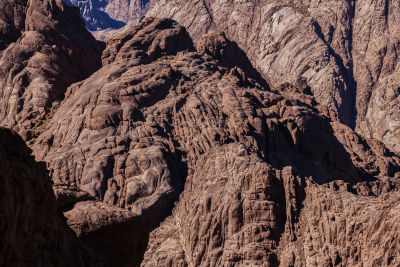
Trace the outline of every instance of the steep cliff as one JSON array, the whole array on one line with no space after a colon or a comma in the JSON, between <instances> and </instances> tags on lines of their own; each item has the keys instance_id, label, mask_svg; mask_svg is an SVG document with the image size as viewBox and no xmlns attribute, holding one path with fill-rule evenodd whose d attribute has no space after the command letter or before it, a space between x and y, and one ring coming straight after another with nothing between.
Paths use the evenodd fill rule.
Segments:
<instances>
[{"instance_id":1,"label":"steep cliff","mask_svg":"<svg viewBox=\"0 0 400 267\"><path fill-rule=\"evenodd\" d=\"M140 218L136 215L126 210L122 210L93 200L83 192L59 185L55 187L56 198L52 188L52 184L44 163L35 162L30 150L23 141L16 133L4 128L0 128L0 178L2 186L0 192L0 261L0 266L111 266L115 264L123 264L131 266L139 266L144 254L148 239L148 232ZM61 215L60 210L64 212L65 218Z\"/></svg>"},{"instance_id":2,"label":"steep cliff","mask_svg":"<svg viewBox=\"0 0 400 267\"><path fill-rule=\"evenodd\" d=\"M203 1L159 0L153 2L153 6L146 16L167 17L174 19L188 28L188 32L197 40L205 33L217 30L223 31L245 51L253 64L270 83L274 88L285 82L293 83L300 78L305 78L310 86L318 102L336 111L342 122L355 129L367 138L375 138L381 140L392 150L400 151L399 112L398 105L399 93L397 89L400 85L396 78L398 72L399 14L400 9L396 1L365 0L361 1L350 0L342 1L336 0L322 1L306 0L264 1Z\"/></svg>"},{"instance_id":3,"label":"steep cliff","mask_svg":"<svg viewBox=\"0 0 400 267\"><path fill-rule=\"evenodd\" d=\"M0 230L4 238L0 242L0 265L140 266L399 266L400 164L398 134L397 38L397 4L393 1L316 1L312 0L258 1L218 1L154 1L147 16L173 17L187 28L170 19L149 17L111 37L106 43L97 42L87 31L77 9L55 0L8 0L0 3L0 124L17 130L31 147L37 160L47 162L48 174L43 163L37 163L20 137L8 130L0 129L0 177L3 181L0 197ZM90 24L104 26L107 20L127 21L150 6L141 1L80 2Z\"/></svg>"}]
</instances>

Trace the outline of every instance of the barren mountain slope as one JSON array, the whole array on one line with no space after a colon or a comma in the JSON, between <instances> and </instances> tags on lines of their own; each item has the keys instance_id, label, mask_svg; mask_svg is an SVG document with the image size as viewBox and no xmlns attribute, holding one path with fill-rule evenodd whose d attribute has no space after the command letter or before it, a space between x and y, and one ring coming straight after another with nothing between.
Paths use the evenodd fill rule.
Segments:
<instances>
[{"instance_id":1,"label":"barren mountain slope","mask_svg":"<svg viewBox=\"0 0 400 267\"><path fill-rule=\"evenodd\" d=\"M296 81L294 86L284 84L275 92L269 89L244 58L238 61L237 56L244 53L221 33L204 35L196 52L187 31L172 20L148 18L142 23L110 39L103 53L103 67L89 78L70 87L64 100L33 146L37 158L48 162L52 179L57 183L65 183L67 188L76 186L105 203L127 209L141 215L149 227L154 228L143 265L158 266L181 264L190 266L205 265L276 264L292 258L300 266L311 260L322 261L333 255L324 251L324 246L332 246L332 253L338 253L343 263L358 262L368 264L373 257L345 251L327 239L325 233L314 229L308 229L320 242L321 252L316 256L312 253L305 253L310 236L300 241L300 221L313 218L308 215L319 202L312 201L305 205L317 190L332 191L327 200L336 203L340 190L345 191L344 198L351 198L362 207L376 204L383 193L391 192L395 198L400 170L400 157L388 151L383 144L375 140L365 140L348 127L338 122L333 111L317 103L304 79ZM341 217L348 211L349 225L359 217L344 205ZM362 232L360 239L349 234L349 246L358 245L367 233ZM182 190L182 194L171 216L158 228L159 223L168 215ZM398 242L397 233L382 230L382 234ZM378 260L383 260L396 251L392 249L376 256ZM384 247L386 239L378 239L376 245ZM360 244L358 252L365 253L368 247ZM325 213L314 213L315 219L322 219ZM400 215L394 212L393 221Z\"/></svg>"},{"instance_id":2,"label":"barren mountain slope","mask_svg":"<svg viewBox=\"0 0 400 267\"><path fill-rule=\"evenodd\" d=\"M87 28L92 31L108 29L117 29L134 20L138 19L145 14L149 6L150 2L149 0L64 0L68 5L80 7L81 14L86 23Z\"/></svg>"},{"instance_id":3,"label":"barren mountain slope","mask_svg":"<svg viewBox=\"0 0 400 267\"><path fill-rule=\"evenodd\" d=\"M86 77L100 67L101 62L99 58L101 50L97 42L87 31L77 9L66 6L60 1L50 0L6 0L0 2L0 125L13 129L22 135L26 141L35 136L47 114L51 111L53 104L63 99L66 89L70 84Z\"/></svg>"},{"instance_id":4,"label":"barren mountain slope","mask_svg":"<svg viewBox=\"0 0 400 267\"><path fill-rule=\"evenodd\" d=\"M382 1L378 0L331 0L327 1L307 0L291 0L277 1L273 0L249 1L215 0L205 1L157 0L146 16L167 17L172 18L188 28L189 32L197 41L203 33L221 29L246 52L256 68L267 78L274 88L285 82L293 83L300 77L306 78L318 102L337 111L342 122L354 128L360 133L369 138L373 137L382 141L392 150L400 151L399 95L398 88L400 84L397 78L400 68L398 63L399 25L400 9L397 0Z\"/></svg>"}]
</instances>

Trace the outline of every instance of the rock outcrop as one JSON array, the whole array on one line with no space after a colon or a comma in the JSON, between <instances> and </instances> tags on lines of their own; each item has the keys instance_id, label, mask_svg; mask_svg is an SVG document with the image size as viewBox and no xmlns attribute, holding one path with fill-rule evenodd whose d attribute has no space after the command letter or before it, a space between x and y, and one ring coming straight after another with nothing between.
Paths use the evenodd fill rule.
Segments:
<instances>
[{"instance_id":1,"label":"rock outcrop","mask_svg":"<svg viewBox=\"0 0 400 267\"><path fill-rule=\"evenodd\" d=\"M398 72L399 14L400 10L396 0L387 1L369 0L358 1L352 0L307 1L299 0L271 1L233 1L217 0L207 1L159 0L152 2L152 7L146 16L169 17L187 27L188 31L197 42L204 33L216 31L224 31L228 38L236 42L246 53L253 64L275 89L285 82L293 84L300 78L306 79L319 103L337 112L341 121L367 138L373 138L383 141L391 150L400 151L399 111Z\"/></svg>"},{"instance_id":2,"label":"rock outcrop","mask_svg":"<svg viewBox=\"0 0 400 267\"><path fill-rule=\"evenodd\" d=\"M93 200L86 194L77 190L57 187L55 197L45 164L35 162L30 150L17 134L5 128L0 128L0 177L2 186L0 192L0 261L0 266L112 266L113 264L135 266L139 266L147 245L148 233L141 218L131 212ZM58 207L64 212L66 219L61 216Z\"/></svg>"},{"instance_id":3,"label":"rock outcrop","mask_svg":"<svg viewBox=\"0 0 400 267\"><path fill-rule=\"evenodd\" d=\"M96 201L82 201L74 204L73 208L68 208L63 210L68 226L72 229L83 244L92 250L95 258L95 266L140 266L148 241L148 230L145 226L143 220L138 216L127 210L118 208L112 205Z\"/></svg>"},{"instance_id":4,"label":"rock outcrop","mask_svg":"<svg viewBox=\"0 0 400 267\"><path fill-rule=\"evenodd\" d=\"M361 189L359 195L349 192L349 184L335 182L322 185L315 184L312 180L295 176L290 166L279 171L273 168L239 145L226 145L221 149L211 151L201 158L194 174L189 176L183 193L171 216L157 229L151 233L149 247L142 266L353 266L364 265L395 266L399 264L399 253L396 249L400 239L397 229L399 214L399 190L399 185L388 181L373 185L376 195L364 196Z\"/></svg>"},{"instance_id":5,"label":"rock outcrop","mask_svg":"<svg viewBox=\"0 0 400 267\"><path fill-rule=\"evenodd\" d=\"M57 0L34 0L28 1L6 0L0 2L0 125L10 128L16 131L27 141L35 137L40 130L42 125L48 114L52 112L57 103L63 99L67 87L72 83L85 78L101 66L100 55L102 50L97 42L86 29L77 9L69 7Z\"/></svg>"},{"instance_id":6,"label":"rock outcrop","mask_svg":"<svg viewBox=\"0 0 400 267\"><path fill-rule=\"evenodd\" d=\"M172 1L161 0L155 1L85 1L75 0L71 3L81 7L82 13L90 30L123 27L120 22L127 23L135 21L145 14L149 17L172 18L187 27L196 43L204 33L212 33L216 31L223 31L245 51L254 65L275 89L285 82L294 83L300 78L306 78L318 102L336 111L341 121L366 137L382 140L391 150L400 151L398 144L400 136L398 121L399 113L397 107L399 82L396 77L399 70L397 53L399 40L398 25L399 9L395 1L384 2L380 1L331 0L322 2L318 1L289 0L281 1L201 1L197 0L187 1L176 0ZM97 37L108 36L108 33L98 33Z\"/></svg>"},{"instance_id":7,"label":"rock outcrop","mask_svg":"<svg viewBox=\"0 0 400 267\"><path fill-rule=\"evenodd\" d=\"M65 98L33 146L37 158L47 162L53 180L59 185L75 188L74 196L82 197L78 191L82 189L101 202L92 207L94 201L85 201L91 208L85 209L76 203L73 220L68 219L69 211L65 211L65 216L78 234L83 226L79 217L92 218L91 211L118 206L117 215L104 217L120 218L123 222L126 210L139 214L153 231L150 236L149 244L142 266L207 266L264 265L303 266L309 263L341 262L345 264L368 264L374 262L397 262L396 251L384 251L387 239L393 247L399 240L396 232L387 232L371 222L374 217L382 217L380 200L390 195L391 203L385 210L394 216L387 219L388 223L398 218L396 200L400 170L400 158L377 140L363 138L347 126L340 123L335 110L318 103L305 79L299 79L292 85L285 83L272 92L247 60L237 60L243 51L219 33L204 35L196 50L189 35L183 27L171 20L148 18L140 24L110 39L103 53L103 67L87 79L70 86ZM348 247L357 246L357 251L342 249L329 233L302 223L308 220L320 221L321 227L330 222L324 218L336 210L337 224L341 218L349 220L329 231L341 233ZM366 215L357 208L368 210L368 202L372 203L371 221L362 225L363 229L378 229L375 246L383 253L367 256L368 244L363 243L368 234L359 228L351 230L355 223ZM315 195L325 191L330 210L314 199ZM343 204L352 202L357 211ZM320 252L315 256L311 244ZM361 237L351 237L355 230Z\"/></svg>"},{"instance_id":8,"label":"rock outcrop","mask_svg":"<svg viewBox=\"0 0 400 267\"><path fill-rule=\"evenodd\" d=\"M1 183L0 194L0 266L84 266L83 252L74 236L56 210L56 201L51 186L51 181L48 176L45 164L35 162L30 150L18 135L4 128L0 128L0 179Z\"/></svg>"},{"instance_id":9,"label":"rock outcrop","mask_svg":"<svg viewBox=\"0 0 400 267\"><path fill-rule=\"evenodd\" d=\"M104 10L105 6L106 6L108 1L100 0L92 0L88 1L76 0L63 0L67 5L72 6L79 7L81 15L85 22L87 29L93 31L105 29L117 29L122 27L126 24L122 21L116 20L110 17Z\"/></svg>"},{"instance_id":10,"label":"rock outcrop","mask_svg":"<svg viewBox=\"0 0 400 267\"><path fill-rule=\"evenodd\" d=\"M103 67L88 79L70 87L65 100L47 125L45 132L39 137L34 149L39 159L47 160L54 181L76 186L88 192L93 196L109 204L126 208L146 218L149 226L155 226L169 213L175 200L182 189L185 175L185 163L179 163L181 157L167 135L167 130L160 127L154 119L157 105L169 110L173 102L169 103L168 95L176 90L177 83L184 77L169 64L166 57L175 55L179 52L194 50L192 42L184 28L169 20L148 20L139 26L131 28L127 33L109 40L107 48L103 53Z\"/></svg>"}]
</instances>

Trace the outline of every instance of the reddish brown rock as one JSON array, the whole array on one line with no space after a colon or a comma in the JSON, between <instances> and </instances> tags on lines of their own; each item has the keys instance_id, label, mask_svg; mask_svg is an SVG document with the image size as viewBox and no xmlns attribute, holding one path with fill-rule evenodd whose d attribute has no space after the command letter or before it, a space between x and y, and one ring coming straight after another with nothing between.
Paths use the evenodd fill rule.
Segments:
<instances>
[{"instance_id":1,"label":"reddish brown rock","mask_svg":"<svg viewBox=\"0 0 400 267\"><path fill-rule=\"evenodd\" d=\"M76 187L71 187L67 185L63 185L62 184L58 185L53 185L53 189L57 202L57 207L60 209L67 209L74 205L76 203L83 201L91 200L95 200L95 198L91 196L87 192L83 191Z\"/></svg>"},{"instance_id":2,"label":"reddish brown rock","mask_svg":"<svg viewBox=\"0 0 400 267\"><path fill-rule=\"evenodd\" d=\"M103 54L104 67L88 79L69 88L66 99L48 124L46 131L39 139L35 148L38 157L49 162L53 181L75 185L102 201L132 210L136 214L143 214L149 226L157 225L169 212L183 185L185 164L180 162L180 156L166 134L166 130L159 127L153 119L153 105L159 103L169 109L169 94L183 76L168 63L168 56L175 56L178 52L194 50L192 42L184 28L169 20L153 20L149 19L139 26L134 27L125 33L108 41L108 45ZM182 63L188 62L190 58L182 59ZM71 124L69 120L74 120L77 124ZM144 118L149 116L149 122Z\"/></svg>"},{"instance_id":3,"label":"reddish brown rock","mask_svg":"<svg viewBox=\"0 0 400 267\"><path fill-rule=\"evenodd\" d=\"M306 197L303 203L304 207L301 211L299 221L295 226L294 236L297 237L293 240L282 239L279 248L280 266L356 266L360 265L381 266L398 266L400 262L399 252L396 248L399 244L400 238L398 228L399 196L399 191L392 190L377 196L364 197L355 195L347 191L338 191L314 185L310 185L306 190Z\"/></svg>"},{"instance_id":4,"label":"reddish brown rock","mask_svg":"<svg viewBox=\"0 0 400 267\"><path fill-rule=\"evenodd\" d=\"M0 265L5 266L111 266L117 263L132 266L139 266L147 244L148 232L140 218L128 211L94 201L84 201L91 198L88 194L73 188L59 185L55 186L56 198L54 195L49 177L44 163L35 162L30 150L16 133L0 127L0 166L2 186L0 190L0 233L2 237L0 241ZM66 220L61 216L57 206L63 209Z\"/></svg>"},{"instance_id":5,"label":"reddish brown rock","mask_svg":"<svg viewBox=\"0 0 400 267\"><path fill-rule=\"evenodd\" d=\"M62 100L67 87L73 83L88 76L101 66L100 56L101 50L98 43L87 31L77 9L65 6L62 1L48 0L43 1L37 0L29 1L7 0L0 3L0 92L1 96L0 107L0 124L13 129L22 135L25 140L30 140L41 130L41 126L46 117L47 113L51 112L53 102Z\"/></svg>"},{"instance_id":6,"label":"reddish brown rock","mask_svg":"<svg viewBox=\"0 0 400 267\"><path fill-rule=\"evenodd\" d=\"M286 82L293 84L300 78L306 78L318 102L338 112L341 121L350 124L353 118L352 77L348 73L351 68L351 23L353 7L352 0L344 1L331 0L322 2L318 1L286 0L266 1L246 1L220 0L206 1L194 0L190 1L176 0L172 1L162 0L153 1L153 5L145 16L166 17L171 18L188 28L188 31L197 42L204 33L215 31L224 31L228 38L234 41L244 50L256 69L268 80L271 86L275 88Z\"/></svg>"},{"instance_id":7,"label":"reddish brown rock","mask_svg":"<svg viewBox=\"0 0 400 267\"><path fill-rule=\"evenodd\" d=\"M246 73L233 61L225 65L234 52L225 53L227 40L220 34L203 37L204 46L195 53L192 42L184 28L172 20L148 18L142 23L110 39L103 53L103 67L91 77L70 87L66 97L33 146L38 159L47 161L54 182L78 187L104 203L91 208L80 207L94 202L78 202L71 211L73 226L79 230L85 223L78 222L81 216L90 223L91 210L112 209L113 205L127 209L138 215L153 229L142 266L260 265L275 266L279 263L305 265L310 261L329 263L328 254L320 252L316 259L312 253L302 254L308 243L300 240L301 221L310 218L315 204L308 204L314 190L333 190L331 202L336 202L341 193L358 203L373 203L387 193L397 194L400 158L377 141L364 139L350 128L338 122L336 111L318 104L305 80L297 80L295 85L284 84L279 91L273 92ZM338 248L338 256L342 262L367 264L384 261L388 254L383 253L375 257L359 257L357 253L346 253ZM322 241L320 247L333 246L322 231L316 231ZM360 215L349 212L348 219L357 221ZM161 223L169 213L182 190L171 216ZM101 218L124 218L119 215L106 215ZM95 229L104 219L89 224ZM388 238L398 239L396 233L388 233ZM316 219L326 215L322 211L314 215ZM131 212L121 209L116 209L117 214ZM350 245L358 246L360 238ZM365 254L367 246L359 249ZM384 243L377 243L381 249Z\"/></svg>"},{"instance_id":8,"label":"reddish brown rock","mask_svg":"<svg viewBox=\"0 0 400 267\"><path fill-rule=\"evenodd\" d=\"M199 159L194 173L188 177L184 191L171 216L157 229L151 233L149 246L142 266L320 266L352 266L360 264L394 266L398 264L399 254L396 248L400 240L399 233L396 229L398 221L399 182L383 181L377 186L376 195L364 196L361 191L357 194L351 192L351 186L339 180L322 186L295 175L289 166L280 171L273 168L239 145L226 145L219 149L212 150Z\"/></svg>"},{"instance_id":9,"label":"reddish brown rock","mask_svg":"<svg viewBox=\"0 0 400 267\"><path fill-rule=\"evenodd\" d=\"M382 141L392 150L399 152L400 129L399 124L399 93L400 81L397 77L399 72L399 19L400 9L396 0L381 1L375 0L330 0L326 1L310 0L235 1L217 0L208 1L192 0L155 0L145 16L165 17L172 18L186 27L193 38L198 41L203 34L215 31L224 31L228 38L236 42L244 50L255 67L269 81L271 86L275 88L286 82L293 84L300 78L306 79L318 102L336 112L342 122L355 129L366 138L374 138Z\"/></svg>"},{"instance_id":10,"label":"reddish brown rock","mask_svg":"<svg viewBox=\"0 0 400 267\"><path fill-rule=\"evenodd\" d=\"M191 20L189 30L197 41L197 50L185 29L173 20L149 18L109 39L102 55L102 67L93 73L100 65L99 46L83 28L81 20L75 20L77 12L58 1L15 1L1 3L0 77L5 77L1 98L5 124L18 130L31 144L37 159L46 161L53 181L54 198L44 165L35 162L20 138L5 130L0 130L0 153L4 184L0 198L0 229L4 237L0 257L2 265L133 266L353 266L361 265L396 266L400 264L398 249L400 238L397 228L399 219L400 158L383 144L397 144L363 137L339 121L351 122L352 98L348 99L352 86L353 52L347 38L359 31L349 32L350 20L366 10L356 9L351 1L306 2L297 1L283 2L157 1L155 7L169 7L158 14L172 14L186 23ZM396 90L375 90L370 103L383 108L384 100L395 107ZM393 70L391 84L396 85L394 68L385 67L384 76ZM252 65L251 61L273 85L273 90ZM362 99L372 87L360 86ZM239 44L234 43L216 29L222 29ZM56 207L64 214L66 223L58 217ZM392 125L396 114L395 110L387 122ZM372 1L369 6L380 10L381 6ZM371 62L365 69L377 70ZM183 16L191 12L197 13L197 17ZM146 225L153 230L149 239ZM329 11L326 5L337 8Z\"/></svg>"},{"instance_id":11,"label":"reddish brown rock","mask_svg":"<svg viewBox=\"0 0 400 267\"><path fill-rule=\"evenodd\" d=\"M65 210L64 214L68 224L82 242L94 251L96 255L97 264L103 266L140 266L146 247L148 240L148 231L141 218L127 210L119 209L114 206L100 202L92 201L84 201L75 204L71 210Z\"/></svg>"}]
</instances>

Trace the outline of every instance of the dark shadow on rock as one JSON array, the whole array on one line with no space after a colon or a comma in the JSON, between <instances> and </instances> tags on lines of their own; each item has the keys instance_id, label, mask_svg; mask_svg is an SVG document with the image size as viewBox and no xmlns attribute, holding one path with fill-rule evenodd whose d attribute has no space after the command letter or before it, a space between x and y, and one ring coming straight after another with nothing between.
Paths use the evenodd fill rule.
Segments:
<instances>
[{"instance_id":1,"label":"dark shadow on rock","mask_svg":"<svg viewBox=\"0 0 400 267\"><path fill-rule=\"evenodd\" d=\"M245 73L246 77L256 81L260 84L263 88L268 89L270 88L267 82L258 71L254 68L252 64L248 58L246 53L240 48L236 42L230 40L226 37L224 32L217 31L212 33L206 34L203 35L197 45L197 52L208 55L218 60L221 65L226 68L231 69L237 67L241 69Z\"/></svg>"},{"instance_id":2,"label":"dark shadow on rock","mask_svg":"<svg viewBox=\"0 0 400 267\"><path fill-rule=\"evenodd\" d=\"M67 5L72 6L76 6L80 8L81 15L85 22L86 26L88 30L93 31L108 29L117 29L121 28L127 24L123 22L113 19L105 12L100 9L105 7L107 2L104 2L96 0L91 1L91 5L88 1L82 2L84 1L70 0L64 0Z\"/></svg>"},{"instance_id":3,"label":"dark shadow on rock","mask_svg":"<svg viewBox=\"0 0 400 267\"><path fill-rule=\"evenodd\" d=\"M328 119L319 117L307 119L301 128L289 130L290 121L278 125L273 130L269 129L266 134L267 144L267 152L266 156L267 162L277 169L282 169L287 166L292 166L294 174L304 177L311 177L317 184L323 184L338 180L342 180L352 185L360 182L377 180L372 175L354 164L349 153L335 135L332 127Z\"/></svg>"}]
</instances>

